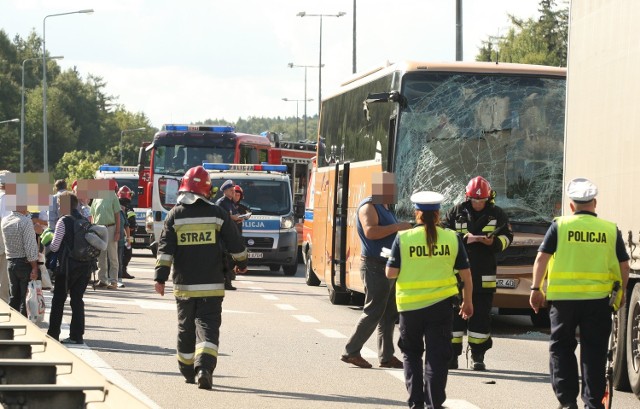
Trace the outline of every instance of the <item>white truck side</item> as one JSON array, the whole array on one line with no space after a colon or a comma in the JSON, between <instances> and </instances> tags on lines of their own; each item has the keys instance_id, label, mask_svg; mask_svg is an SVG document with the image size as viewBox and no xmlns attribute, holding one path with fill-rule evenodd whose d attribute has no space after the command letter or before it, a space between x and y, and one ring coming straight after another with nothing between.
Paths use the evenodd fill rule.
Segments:
<instances>
[{"instance_id":1,"label":"white truck side","mask_svg":"<svg viewBox=\"0 0 640 409\"><path fill-rule=\"evenodd\" d=\"M640 80L637 75L640 65L640 0L573 0L570 5L565 146L565 161L564 184L576 177L588 177L598 186L597 207L598 216L617 223L629 252L632 271L626 291L627 307L618 311L614 333L617 341L614 357L614 384L617 390L631 388L640 400L640 161L637 157L640 150ZM563 198L564 215L569 213L568 201Z\"/></svg>"}]
</instances>

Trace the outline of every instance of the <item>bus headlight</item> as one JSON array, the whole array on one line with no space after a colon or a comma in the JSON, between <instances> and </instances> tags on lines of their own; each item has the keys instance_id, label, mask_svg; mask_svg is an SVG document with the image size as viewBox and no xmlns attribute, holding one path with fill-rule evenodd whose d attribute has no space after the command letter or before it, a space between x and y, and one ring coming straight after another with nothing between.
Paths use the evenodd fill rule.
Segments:
<instances>
[{"instance_id":1,"label":"bus headlight","mask_svg":"<svg viewBox=\"0 0 640 409\"><path fill-rule=\"evenodd\" d=\"M295 224L294 221L293 216L286 216L281 218L281 222L280 227L282 229L291 229L293 228Z\"/></svg>"}]
</instances>

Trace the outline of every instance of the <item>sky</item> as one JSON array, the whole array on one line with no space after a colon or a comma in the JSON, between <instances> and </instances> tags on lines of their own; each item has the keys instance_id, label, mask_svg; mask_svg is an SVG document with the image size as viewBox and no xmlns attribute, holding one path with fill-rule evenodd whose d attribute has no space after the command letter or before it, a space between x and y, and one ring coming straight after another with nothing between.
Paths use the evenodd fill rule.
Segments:
<instances>
[{"instance_id":1,"label":"sky","mask_svg":"<svg viewBox=\"0 0 640 409\"><path fill-rule=\"evenodd\" d=\"M353 0L180 0L0 0L0 26L12 39L16 34L26 39L32 30L42 37L44 16L93 8L93 13L47 17L45 21L47 54L65 56L57 63L64 69L76 67L85 80L88 74L102 77L106 84L105 92L131 112L143 112L155 128L167 123L191 123L208 119L223 119L233 122L250 117L294 117L303 115L306 88L307 114L312 116L318 113L318 69L320 54L320 17L297 17L298 13L334 15L345 11L344 17L322 17L322 95L328 95L353 74ZM356 0L356 66L359 73L387 63L405 60L430 61L455 61L455 0ZM509 26L508 13L521 18L538 17L538 0L463 0L463 60L473 61L483 40L506 33ZM308 67L305 83L305 67L289 68L288 63ZM286 102L282 98L301 101Z\"/></svg>"}]
</instances>

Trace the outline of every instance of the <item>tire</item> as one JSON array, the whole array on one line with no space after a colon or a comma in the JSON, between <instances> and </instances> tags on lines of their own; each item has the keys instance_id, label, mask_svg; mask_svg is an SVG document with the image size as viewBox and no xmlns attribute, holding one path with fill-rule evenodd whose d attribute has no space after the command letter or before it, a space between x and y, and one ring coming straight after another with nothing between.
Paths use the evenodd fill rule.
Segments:
<instances>
[{"instance_id":1,"label":"tire","mask_svg":"<svg viewBox=\"0 0 640 409\"><path fill-rule=\"evenodd\" d=\"M531 321L534 327L541 328L550 328L549 310L545 308L539 310L538 315L531 309L530 315Z\"/></svg>"},{"instance_id":2,"label":"tire","mask_svg":"<svg viewBox=\"0 0 640 409\"><path fill-rule=\"evenodd\" d=\"M630 297L628 297L628 304L627 329L626 344L627 368L628 378L631 389L638 399L640 399L640 283L635 285Z\"/></svg>"},{"instance_id":3,"label":"tire","mask_svg":"<svg viewBox=\"0 0 640 409\"><path fill-rule=\"evenodd\" d=\"M627 308L625 307L618 311L614 318L612 329L611 337L614 337L615 342L613 350L613 383L614 389L621 391L631 391L627 374L626 347L625 336L627 324Z\"/></svg>"},{"instance_id":4,"label":"tire","mask_svg":"<svg viewBox=\"0 0 640 409\"><path fill-rule=\"evenodd\" d=\"M298 264L294 264L290 265L284 265L282 266L283 272L285 276L294 276L297 272Z\"/></svg>"},{"instance_id":5,"label":"tire","mask_svg":"<svg viewBox=\"0 0 640 409\"><path fill-rule=\"evenodd\" d=\"M305 271L305 281L308 286L319 286L321 282L320 281L313 271L312 266L311 258L308 254L306 258Z\"/></svg>"},{"instance_id":6,"label":"tire","mask_svg":"<svg viewBox=\"0 0 640 409\"><path fill-rule=\"evenodd\" d=\"M279 265L270 265L269 268L271 272L275 272L279 271L280 267Z\"/></svg>"},{"instance_id":7,"label":"tire","mask_svg":"<svg viewBox=\"0 0 640 409\"><path fill-rule=\"evenodd\" d=\"M334 305L346 305L350 302L351 298L350 294L346 292L338 292L336 291L332 288L328 287L329 298L331 303Z\"/></svg>"}]
</instances>

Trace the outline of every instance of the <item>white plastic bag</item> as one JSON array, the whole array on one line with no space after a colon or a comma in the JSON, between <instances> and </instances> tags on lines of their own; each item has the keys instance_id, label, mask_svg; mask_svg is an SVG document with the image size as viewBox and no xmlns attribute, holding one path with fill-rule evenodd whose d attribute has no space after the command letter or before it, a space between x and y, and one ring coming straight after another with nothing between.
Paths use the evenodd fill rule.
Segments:
<instances>
[{"instance_id":1,"label":"white plastic bag","mask_svg":"<svg viewBox=\"0 0 640 409\"><path fill-rule=\"evenodd\" d=\"M51 280L50 275L48 270L44 264L45 260L45 256L44 253L39 253L38 260L39 268L42 284L42 288L45 289L51 289L53 285Z\"/></svg>"},{"instance_id":2,"label":"white plastic bag","mask_svg":"<svg viewBox=\"0 0 640 409\"><path fill-rule=\"evenodd\" d=\"M31 280L28 285L26 299L27 318L34 323L40 323L43 321L46 309L45 302L42 290L42 284L40 280Z\"/></svg>"}]
</instances>

